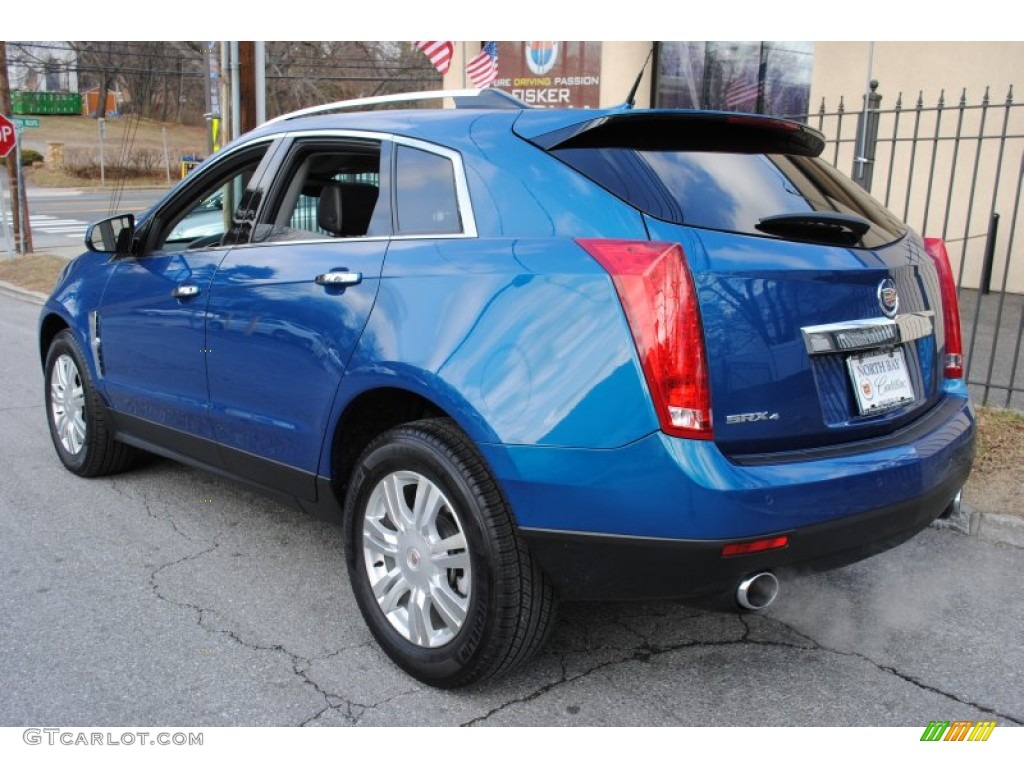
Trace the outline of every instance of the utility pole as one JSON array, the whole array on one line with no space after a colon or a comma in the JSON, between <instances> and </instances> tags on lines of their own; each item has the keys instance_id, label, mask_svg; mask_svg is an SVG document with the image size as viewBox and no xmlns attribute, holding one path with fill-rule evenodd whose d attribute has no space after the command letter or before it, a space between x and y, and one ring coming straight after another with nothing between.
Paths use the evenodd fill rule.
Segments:
<instances>
[{"instance_id":1,"label":"utility pole","mask_svg":"<svg viewBox=\"0 0 1024 768\"><path fill-rule=\"evenodd\" d=\"M255 45L253 41L238 41L238 47L239 59L238 63L239 79L239 86L241 95L240 124L240 135L254 129L257 125L255 55Z\"/></svg>"},{"instance_id":2,"label":"utility pole","mask_svg":"<svg viewBox=\"0 0 1024 768\"><path fill-rule=\"evenodd\" d=\"M211 154L219 150L222 140L221 136L222 124L221 102L222 68L216 41L207 41L203 52L205 76L205 116L207 123L207 153Z\"/></svg>"},{"instance_id":3,"label":"utility pole","mask_svg":"<svg viewBox=\"0 0 1024 768\"><path fill-rule=\"evenodd\" d=\"M262 125L266 120L266 48L265 41L255 41L254 48L255 122L257 126Z\"/></svg>"},{"instance_id":4,"label":"utility pole","mask_svg":"<svg viewBox=\"0 0 1024 768\"><path fill-rule=\"evenodd\" d=\"M19 184L20 172L19 164L20 152L8 156L6 163L9 185L11 193L12 222L16 241L21 244L20 253L32 253L31 231L27 215L28 205L23 185ZM7 65L5 40L0 40L0 114L13 116Z\"/></svg>"},{"instance_id":5,"label":"utility pole","mask_svg":"<svg viewBox=\"0 0 1024 768\"><path fill-rule=\"evenodd\" d=\"M235 140L242 134L241 125L241 96L239 62L239 41L230 41L227 47L228 51L229 73L231 98L230 107L231 130L230 135L231 140Z\"/></svg>"}]
</instances>

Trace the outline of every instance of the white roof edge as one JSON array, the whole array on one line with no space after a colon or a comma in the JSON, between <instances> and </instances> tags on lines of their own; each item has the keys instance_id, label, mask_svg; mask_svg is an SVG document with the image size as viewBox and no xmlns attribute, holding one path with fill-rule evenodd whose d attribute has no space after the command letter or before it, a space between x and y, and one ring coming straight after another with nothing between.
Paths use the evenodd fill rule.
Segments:
<instances>
[{"instance_id":1,"label":"white roof edge","mask_svg":"<svg viewBox=\"0 0 1024 768\"><path fill-rule=\"evenodd\" d=\"M440 90L403 93L353 99L334 102L301 109L281 115L263 123L261 127L279 122L304 116L380 104L410 102L428 99L466 97L479 96L484 89L458 89L456 90Z\"/></svg>"}]
</instances>

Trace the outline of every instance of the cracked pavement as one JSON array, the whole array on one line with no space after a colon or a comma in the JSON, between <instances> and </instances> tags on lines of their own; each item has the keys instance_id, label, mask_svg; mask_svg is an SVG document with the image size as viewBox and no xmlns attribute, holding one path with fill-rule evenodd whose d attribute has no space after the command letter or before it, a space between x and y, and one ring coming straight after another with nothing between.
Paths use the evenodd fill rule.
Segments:
<instances>
[{"instance_id":1,"label":"cracked pavement","mask_svg":"<svg viewBox=\"0 0 1024 768\"><path fill-rule=\"evenodd\" d=\"M83 481L62 470L50 444L42 404L42 377L33 344L38 307L0 296L0 328L8 360L0 374L0 431L0 572L2 576L0 725L323 726L380 725L510 726L515 725L881 725L920 726L934 719L996 719L1000 725L1024 725L1024 601L1024 550L937 530L926 531L898 549L828 574L783 576L779 600L765 613L741 615L712 606L671 602L564 605L550 643L533 661L511 676L464 691L438 691L420 685L393 666L366 630L347 584L339 529L201 472L155 458L118 477Z\"/></svg>"}]
</instances>

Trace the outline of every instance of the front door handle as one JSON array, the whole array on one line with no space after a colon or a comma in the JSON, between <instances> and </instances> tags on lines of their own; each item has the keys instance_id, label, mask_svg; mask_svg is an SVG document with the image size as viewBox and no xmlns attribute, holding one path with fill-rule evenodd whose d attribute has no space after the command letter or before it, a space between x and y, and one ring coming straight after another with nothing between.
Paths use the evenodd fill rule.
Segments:
<instances>
[{"instance_id":1,"label":"front door handle","mask_svg":"<svg viewBox=\"0 0 1024 768\"><path fill-rule=\"evenodd\" d=\"M171 293L172 297L177 298L191 298L200 294L200 288L193 284L181 284L174 288Z\"/></svg>"},{"instance_id":2,"label":"front door handle","mask_svg":"<svg viewBox=\"0 0 1024 768\"><path fill-rule=\"evenodd\" d=\"M319 285L337 287L342 287L359 284L362 280L362 274L358 272L342 271L333 271L315 276L315 282Z\"/></svg>"}]
</instances>

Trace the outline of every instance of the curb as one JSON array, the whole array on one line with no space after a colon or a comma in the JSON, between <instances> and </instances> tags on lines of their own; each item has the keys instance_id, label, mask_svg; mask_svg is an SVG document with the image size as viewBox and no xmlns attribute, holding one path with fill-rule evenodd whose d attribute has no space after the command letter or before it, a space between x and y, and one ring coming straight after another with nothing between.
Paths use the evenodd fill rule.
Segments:
<instances>
[{"instance_id":1,"label":"curb","mask_svg":"<svg viewBox=\"0 0 1024 768\"><path fill-rule=\"evenodd\" d=\"M47 295L39 292L26 289L5 281L0 280L0 294L41 306L46 302Z\"/></svg>"},{"instance_id":2,"label":"curb","mask_svg":"<svg viewBox=\"0 0 1024 768\"><path fill-rule=\"evenodd\" d=\"M101 192L108 192L118 187L113 181L105 186L99 184L90 186L69 186L65 187L55 186L41 186L28 182L25 187L29 195L36 195L42 197L60 197L75 196L87 193ZM170 185L162 183L124 185L120 187L120 191L137 190L171 190L180 180L173 177ZM10 199L9 191L4 190L3 194L5 199Z\"/></svg>"},{"instance_id":3,"label":"curb","mask_svg":"<svg viewBox=\"0 0 1024 768\"><path fill-rule=\"evenodd\" d=\"M948 530L962 535L1017 547L1024 548L1024 518L1014 516L983 512L962 505L959 515L937 519L931 523L931 528L939 530Z\"/></svg>"},{"instance_id":4,"label":"curb","mask_svg":"<svg viewBox=\"0 0 1024 768\"><path fill-rule=\"evenodd\" d=\"M981 514L976 535L982 539L999 542L1018 547L1024 548L1024 519L1008 515L992 514Z\"/></svg>"}]
</instances>

